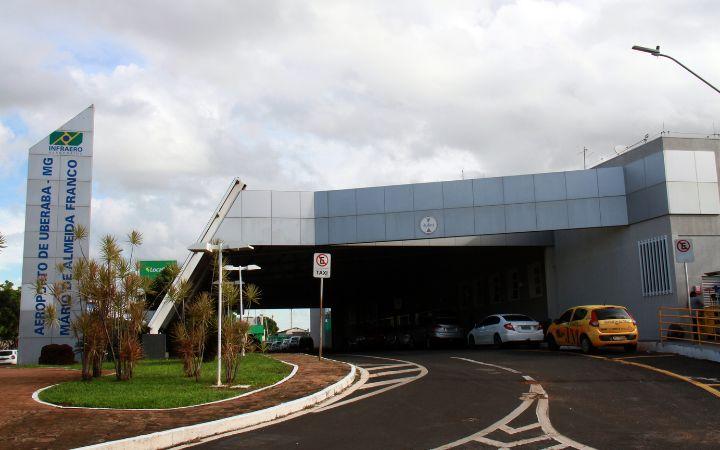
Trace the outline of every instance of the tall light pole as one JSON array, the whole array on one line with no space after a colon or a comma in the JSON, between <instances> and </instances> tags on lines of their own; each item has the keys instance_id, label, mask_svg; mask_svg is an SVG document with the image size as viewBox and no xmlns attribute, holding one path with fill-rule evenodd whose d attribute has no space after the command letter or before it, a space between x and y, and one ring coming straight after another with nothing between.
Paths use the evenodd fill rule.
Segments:
<instances>
[{"instance_id":1,"label":"tall light pole","mask_svg":"<svg viewBox=\"0 0 720 450\"><path fill-rule=\"evenodd\" d=\"M222 254L223 250L233 251L231 250L254 249L251 245L234 245L222 242L216 243L198 243L191 246L188 249L193 252L206 252L211 253L216 250L218 254L218 325L217 348L217 376L216 387L222 386L221 380L222 362L221 358L222 354L221 344L222 346L222 272L223 268L222 261Z\"/></svg>"},{"instance_id":2,"label":"tall light pole","mask_svg":"<svg viewBox=\"0 0 720 450\"><path fill-rule=\"evenodd\" d=\"M720 93L720 90L704 79L699 75L673 57L660 52L660 46L658 46L654 49L635 45L631 49L638 51L648 53L654 56L667 58L673 61L689 72L717 92Z\"/></svg>"},{"instance_id":3,"label":"tall light pole","mask_svg":"<svg viewBox=\"0 0 720 450\"><path fill-rule=\"evenodd\" d=\"M259 270L262 268L260 266L251 264L247 266L235 266L229 265L222 267L226 270L231 271L237 271L239 274L239 278L238 283L240 287L239 291L240 311L240 318L242 321L244 316L243 295L243 291L242 272L246 270L248 271L255 270ZM245 357L245 346L243 346L241 350L241 355Z\"/></svg>"}]
</instances>

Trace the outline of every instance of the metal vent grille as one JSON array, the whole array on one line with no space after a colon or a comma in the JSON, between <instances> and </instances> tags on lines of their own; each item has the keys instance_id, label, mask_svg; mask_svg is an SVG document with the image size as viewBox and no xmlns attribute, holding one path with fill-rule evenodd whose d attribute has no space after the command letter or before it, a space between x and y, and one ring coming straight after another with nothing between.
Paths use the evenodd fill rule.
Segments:
<instances>
[{"instance_id":1,"label":"metal vent grille","mask_svg":"<svg viewBox=\"0 0 720 450\"><path fill-rule=\"evenodd\" d=\"M638 242L642 291L643 296L654 296L672 293L669 264L670 260L668 248L668 237L665 235L643 240Z\"/></svg>"}]
</instances>

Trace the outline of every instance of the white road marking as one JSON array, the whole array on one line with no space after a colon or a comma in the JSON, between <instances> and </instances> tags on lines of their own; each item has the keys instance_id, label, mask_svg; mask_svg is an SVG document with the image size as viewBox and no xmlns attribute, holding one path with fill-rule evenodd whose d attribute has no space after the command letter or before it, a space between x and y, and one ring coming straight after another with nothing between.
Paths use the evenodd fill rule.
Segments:
<instances>
[{"instance_id":1,"label":"white road marking","mask_svg":"<svg viewBox=\"0 0 720 450\"><path fill-rule=\"evenodd\" d=\"M360 389L358 390L375 388L375 387L387 385L400 383L407 378L400 378L398 379L393 379L367 383L357 388Z\"/></svg>"},{"instance_id":2,"label":"white road marking","mask_svg":"<svg viewBox=\"0 0 720 450\"><path fill-rule=\"evenodd\" d=\"M579 443L557 432L552 425L549 418L549 402L547 394L542 386L537 383L530 384L530 390L521 396L521 404L507 415L493 424L478 432L466 437L439 447L435 450L451 449L472 442L476 442L502 449L516 447L542 441L555 441L557 444L553 445L549 442L550 446L546 449L556 449L571 448L587 450L593 450L589 446ZM511 435L539 428L543 433L536 436L523 439L506 442L488 438L487 436L499 430ZM524 413L537 402L535 410L537 422L514 428L510 423ZM476 364L496 367L515 374L522 374L519 371L504 367L465 358L451 357ZM522 375L526 381L534 381L530 376Z\"/></svg>"},{"instance_id":3,"label":"white road marking","mask_svg":"<svg viewBox=\"0 0 720 450\"><path fill-rule=\"evenodd\" d=\"M380 372L371 373L369 378L382 377L392 375L404 374L407 373L417 372L421 369L419 367L415 367L407 369L382 372Z\"/></svg>"},{"instance_id":4,"label":"white road marking","mask_svg":"<svg viewBox=\"0 0 720 450\"><path fill-rule=\"evenodd\" d=\"M371 371L376 370L384 370L397 368L404 367L414 366L414 364L410 363L404 363L400 364L388 364L376 365L373 367L367 367L367 370ZM363 367L365 367L364 364Z\"/></svg>"},{"instance_id":5,"label":"white road marking","mask_svg":"<svg viewBox=\"0 0 720 450\"><path fill-rule=\"evenodd\" d=\"M336 396L330 399L329 402L311 411L314 412L321 412L368 398L388 391L417 380L425 376L428 372L427 368L421 365L407 361L382 357L365 355L352 355L356 357L371 358L392 362L397 364L385 364L385 367L374 367L371 369L380 369L381 371L372 373L368 375L368 378L380 377L384 376L414 372L418 373L412 376L396 378L385 382L378 382L368 383L366 379L354 386L352 391L346 393L346 395ZM386 386L384 387L362 395L341 401L345 397L357 390L366 389L370 389L377 386ZM413 366L412 369L397 370L382 372L385 368L390 366L397 367Z\"/></svg>"},{"instance_id":6,"label":"white road marking","mask_svg":"<svg viewBox=\"0 0 720 450\"><path fill-rule=\"evenodd\" d=\"M499 369L512 373L517 374L522 373L514 369L501 366L493 364L487 363L482 362L466 358L456 357L452 357L450 358L461 360L468 362L485 366L493 367Z\"/></svg>"}]
</instances>

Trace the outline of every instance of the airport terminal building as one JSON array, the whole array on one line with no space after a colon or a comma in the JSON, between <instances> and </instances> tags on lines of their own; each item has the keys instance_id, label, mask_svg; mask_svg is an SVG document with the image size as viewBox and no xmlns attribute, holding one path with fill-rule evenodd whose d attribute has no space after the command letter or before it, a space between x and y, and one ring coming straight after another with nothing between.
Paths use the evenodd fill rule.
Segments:
<instances>
[{"instance_id":1,"label":"airport terminal building","mask_svg":"<svg viewBox=\"0 0 720 450\"><path fill-rule=\"evenodd\" d=\"M213 239L253 245L254 250L230 254L233 263L261 265L262 269L242 276L263 288L263 308L318 307L318 281L312 277L312 253L325 250L333 255L332 278L325 282L325 303L332 315L332 342L339 348L356 334L371 330L414 326L426 315L451 312L468 328L487 314L513 312L530 314L539 320L558 316L567 307L583 304L626 304L639 324L642 340L657 340L657 311L659 306L683 306L688 301L684 265L675 261L673 239L686 238L694 243L695 260L688 265L689 286L699 285L702 274L720 270L720 200L718 182L720 140L711 138L686 138L663 135L587 170L312 192L251 191L238 179L234 180L197 241L207 242ZM192 253L183 264L181 277L190 279L198 290L209 290L212 274L210 254ZM173 307L166 300L155 313L150 323L152 333L165 332L173 319Z\"/></svg>"}]
</instances>

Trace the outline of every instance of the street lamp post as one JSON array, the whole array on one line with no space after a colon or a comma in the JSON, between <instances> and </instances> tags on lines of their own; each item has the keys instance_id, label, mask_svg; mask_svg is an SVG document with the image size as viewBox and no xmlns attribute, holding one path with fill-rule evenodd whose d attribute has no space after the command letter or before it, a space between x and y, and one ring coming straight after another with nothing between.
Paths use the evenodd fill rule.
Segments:
<instances>
[{"instance_id":1,"label":"street lamp post","mask_svg":"<svg viewBox=\"0 0 720 450\"><path fill-rule=\"evenodd\" d=\"M222 355L222 351L221 347L222 343L222 272L223 268L222 261L222 254L223 250L231 250L254 249L251 245L234 245L220 242L214 244L209 242L195 244L189 247L189 250L193 252L207 252L211 253L214 251L218 251L218 325L217 348L217 376L216 387L222 386L221 379L222 363L221 359Z\"/></svg>"},{"instance_id":2,"label":"street lamp post","mask_svg":"<svg viewBox=\"0 0 720 450\"><path fill-rule=\"evenodd\" d=\"M717 92L720 93L720 90L704 79L699 75L673 57L660 52L660 46L658 46L654 49L635 45L631 49L638 51L648 53L654 56L667 58L673 61L689 72Z\"/></svg>"},{"instance_id":3,"label":"street lamp post","mask_svg":"<svg viewBox=\"0 0 720 450\"><path fill-rule=\"evenodd\" d=\"M243 296L243 292L242 271L260 270L262 268L260 266L252 264L246 266L237 266L227 265L222 268L229 271L237 271L239 275L239 279L237 283L240 287L239 291L240 311L240 319L243 320L244 315ZM241 350L241 355L245 357L245 347L244 344Z\"/></svg>"}]
</instances>

